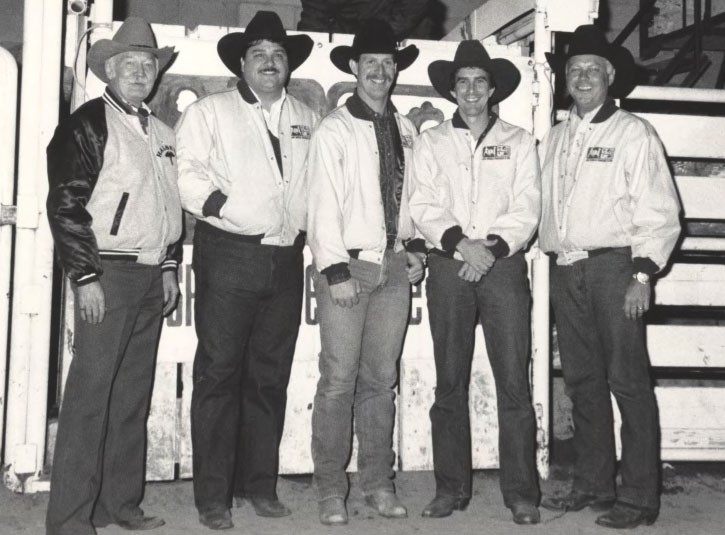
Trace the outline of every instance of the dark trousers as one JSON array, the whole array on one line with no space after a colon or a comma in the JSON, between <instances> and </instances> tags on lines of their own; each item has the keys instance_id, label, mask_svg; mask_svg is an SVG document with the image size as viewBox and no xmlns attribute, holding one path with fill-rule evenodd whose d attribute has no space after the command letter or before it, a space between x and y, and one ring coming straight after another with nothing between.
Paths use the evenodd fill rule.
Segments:
<instances>
[{"instance_id":1,"label":"dark trousers","mask_svg":"<svg viewBox=\"0 0 725 535\"><path fill-rule=\"evenodd\" d=\"M51 489L46 521L47 535L92 535L96 533L93 525L100 526L142 514L139 505L143 496L145 472L146 424L149 409L163 302L163 293L160 268L122 261L103 261L104 273L101 278L107 309L103 323L93 325L81 320L77 300L75 310L74 353L65 387L59 422L51 480Z\"/></svg>"},{"instance_id":2,"label":"dark trousers","mask_svg":"<svg viewBox=\"0 0 725 535\"><path fill-rule=\"evenodd\" d=\"M554 310L563 375L568 394L573 401L574 446L577 457L573 485L573 490L605 497L615 496L615 452L610 391L614 396L622 416L621 438L622 442L621 473L622 483L617 494L620 500L639 506L657 508L659 504L658 494L659 432L657 407L651 383L645 341L645 326L642 320L630 320L625 317L623 307L626 290L632 279L631 253L627 247L598 256L579 261L570 266L551 265L551 302Z\"/></svg>"},{"instance_id":3,"label":"dark trousers","mask_svg":"<svg viewBox=\"0 0 725 535\"><path fill-rule=\"evenodd\" d=\"M434 255L430 255L427 299L434 349L437 379L434 404L430 411L432 430L434 468L437 494L466 498L471 496L472 461L468 396L476 319L480 315L488 354L495 381L498 412L500 484L506 506L522 503L539 503L538 477L535 466L535 419L529 392L530 298L524 255L520 253L508 258L498 259L490 271L477 283L466 282L457 276L463 262Z\"/></svg>"},{"instance_id":4,"label":"dark trousers","mask_svg":"<svg viewBox=\"0 0 725 535\"><path fill-rule=\"evenodd\" d=\"M245 243L235 240L233 235L197 224L194 240L193 265L195 276L195 313L198 342L193 371L194 386L191 408L195 504L200 511L230 507L233 495L275 498L279 455L278 449L282 434L287 397L286 393L301 315L303 279L302 243L285 247Z\"/></svg>"}]
</instances>

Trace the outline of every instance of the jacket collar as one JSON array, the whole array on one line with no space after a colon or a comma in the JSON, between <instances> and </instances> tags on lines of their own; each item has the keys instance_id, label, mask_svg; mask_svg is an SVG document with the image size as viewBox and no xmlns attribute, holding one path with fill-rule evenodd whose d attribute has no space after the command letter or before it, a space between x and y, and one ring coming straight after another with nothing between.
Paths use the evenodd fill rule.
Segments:
<instances>
[{"instance_id":1,"label":"jacket collar","mask_svg":"<svg viewBox=\"0 0 725 535\"><path fill-rule=\"evenodd\" d=\"M489 110L489 121L486 127L478 139L476 147L477 147L494 126L498 119L497 114ZM455 128L470 130L469 126L465 123L457 108L453 115L452 120L452 126Z\"/></svg>"},{"instance_id":2,"label":"jacket collar","mask_svg":"<svg viewBox=\"0 0 725 535\"><path fill-rule=\"evenodd\" d=\"M147 110L145 111L149 113L140 112L120 97L112 90L110 86L106 86L102 99L117 111L131 115L139 115L139 113L146 115L151 115L152 113L150 109L144 102L139 109Z\"/></svg>"},{"instance_id":3,"label":"jacket collar","mask_svg":"<svg viewBox=\"0 0 725 535\"><path fill-rule=\"evenodd\" d=\"M254 104L258 102L258 100L247 83L242 76L237 83L237 88L244 101L250 104Z\"/></svg>"},{"instance_id":4,"label":"jacket collar","mask_svg":"<svg viewBox=\"0 0 725 535\"><path fill-rule=\"evenodd\" d=\"M594 124L602 123L608 119L619 109L611 98L608 98L602 105L593 118L592 117L591 123ZM576 113L575 104L570 109L570 114Z\"/></svg>"},{"instance_id":5,"label":"jacket collar","mask_svg":"<svg viewBox=\"0 0 725 535\"><path fill-rule=\"evenodd\" d=\"M372 121L375 117L380 115L373 110L361 99L356 90L351 97L346 101L345 105L352 116L358 119ZM390 99L388 101L385 112L385 114L389 113L393 114L397 113L397 110Z\"/></svg>"}]
</instances>

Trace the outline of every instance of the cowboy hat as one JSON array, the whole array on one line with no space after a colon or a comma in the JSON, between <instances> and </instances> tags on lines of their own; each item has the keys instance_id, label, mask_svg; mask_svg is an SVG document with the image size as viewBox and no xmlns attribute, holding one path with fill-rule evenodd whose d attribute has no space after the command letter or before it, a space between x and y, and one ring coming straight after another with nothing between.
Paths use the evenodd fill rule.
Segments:
<instances>
[{"instance_id":1,"label":"cowboy hat","mask_svg":"<svg viewBox=\"0 0 725 535\"><path fill-rule=\"evenodd\" d=\"M453 78L458 69L466 67L478 67L490 73L495 90L489 101L491 105L502 101L514 92L520 82L521 76L519 71L511 61L500 58L492 59L479 40L464 40L457 47L453 61L438 60L431 63L428 68L428 74L432 85L441 96L455 103L457 99L451 94Z\"/></svg>"},{"instance_id":2,"label":"cowboy hat","mask_svg":"<svg viewBox=\"0 0 725 535\"><path fill-rule=\"evenodd\" d=\"M632 54L624 47L610 44L601 29L593 25L582 25L576 28L569 42L568 50L564 56L546 52L546 57L549 64L556 75L565 75L567 61L572 57L579 55L595 55L607 59L615 69L615 78L609 89L609 94L614 98L624 98L635 86L636 65Z\"/></svg>"},{"instance_id":3,"label":"cowboy hat","mask_svg":"<svg viewBox=\"0 0 725 535\"><path fill-rule=\"evenodd\" d=\"M414 45L410 45L402 49L397 49L397 42L393 31L388 23L379 19L370 19L364 22L354 37L352 46L343 45L335 47L330 53L330 59L337 68L346 73L352 74L349 64L350 60L357 60L361 54L392 54L398 71L402 71L411 65L418 56L420 50Z\"/></svg>"},{"instance_id":4,"label":"cowboy hat","mask_svg":"<svg viewBox=\"0 0 725 535\"><path fill-rule=\"evenodd\" d=\"M243 78L240 61L251 44L256 41L265 40L280 43L287 52L289 72L293 71L305 61L311 52L314 42L309 36L303 34L288 36L279 17L275 12L267 11L258 11L247 26L244 32L233 32L222 37L217 43L217 52L224 65L238 77Z\"/></svg>"},{"instance_id":5,"label":"cowboy hat","mask_svg":"<svg viewBox=\"0 0 725 535\"><path fill-rule=\"evenodd\" d=\"M134 51L141 52L149 52L157 58L159 73L165 68L173 58L175 51L173 47L158 48L157 43L149 23L140 17L130 16L123 23L115 34L112 39L102 39L93 44L88 52L87 61L89 67L94 74L105 83L109 82L105 70L105 62L114 56L126 52Z\"/></svg>"}]
</instances>

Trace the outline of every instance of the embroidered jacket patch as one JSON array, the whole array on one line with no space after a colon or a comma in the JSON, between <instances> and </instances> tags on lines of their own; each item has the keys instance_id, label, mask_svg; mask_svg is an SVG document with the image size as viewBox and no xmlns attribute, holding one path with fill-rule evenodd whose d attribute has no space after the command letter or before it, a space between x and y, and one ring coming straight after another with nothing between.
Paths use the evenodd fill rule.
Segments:
<instances>
[{"instance_id":1,"label":"embroidered jacket patch","mask_svg":"<svg viewBox=\"0 0 725 535\"><path fill-rule=\"evenodd\" d=\"M615 148L611 147L588 147L586 161L605 162L612 162L614 156Z\"/></svg>"},{"instance_id":2,"label":"embroidered jacket patch","mask_svg":"<svg viewBox=\"0 0 725 535\"><path fill-rule=\"evenodd\" d=\"M508 145L496 145L492 146L484 146L482 150L482 160L506 160L510 159L511 155L511 147Z\"/></svg>"},{"instance_id":3,"label":"embroidered jacket patch","mask_svg":"<svg viewBox=\"0 0 725 535\"><path fill-rule=\"evenodd\" d=\"M307 125L291 125L291 137L294 139L310 139L311 135L311 128Z\"/></svg>"},{"instance_id":4,"label":"embroidered jacket patch","mask_svg":"<svg viewBox=\"0 0 725 535\"><path fill-rule=\"evenodd\" d=\"M401 135L401 140L403 148L407 148L412 149L413 147L413 137L410 135Z\"/></svg>"},{"instance_id":5,"label":"embroidered jacket patch","mask_svg":"<svg viewBox=\"0 0 725 535\"><path fill-rule=\"evenodd\" d=\"M166 144L164 144L159 147L159 149L156 153L157 157L161 158L165 157L168 158L171 165L174 165L174 158L176 157L175 150L173 146Z\"/></svg>"}]
</instances>

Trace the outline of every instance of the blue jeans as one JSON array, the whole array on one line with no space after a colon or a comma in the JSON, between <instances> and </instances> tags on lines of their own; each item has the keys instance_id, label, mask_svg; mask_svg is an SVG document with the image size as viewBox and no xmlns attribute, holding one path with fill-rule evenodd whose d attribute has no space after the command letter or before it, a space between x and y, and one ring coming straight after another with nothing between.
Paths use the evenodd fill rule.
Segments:
<instances>
[{"instance_id":1,"label":"blue jeans","mask_svg":"<svg viewBox=\"0 0 725 535\"><path fill-rule=\"evenodd\" d=\"M624 295L633 277L630 248L620 248L599 256L581 260L569 266L551 265L551 301L555 316L563 376L568 394L573 401L574 447L577 456L572 490L612 498L615 494L615 451L610 391L614 395L622 417L622 454L620 468L622 483L617 494L618 499L641 507L658 508L659 458L659 436L658 413L649 373L649 364L645 341L645 326L643 320L628 320L623 313Z\"/></svg>"},{"instance_id":2,"label":"blue jeans","mask_svg":"<svg viewBox=\"0 0 725 535\"><path fill-rule=\"evenodd\" d=\"M480 316L488 355L495 381L498 413L500 483L505 505L509 507L521 503L539 503L538 477L535 466L535 418L529 392L529 318L530 298L524 255L518 252L511 257L498 259L490 271L478 283L466 282L457 276L463 262L432 254L429 258L429 276L427 282L427 298L437 377L434 406L430 409L436 494L470 499L472 466L469 410L469 387L476 320Z\"/></svg>"},{"instance_id":3,"label":"blue jeans","mask_svg":"<svg viewBox=\"0 0 725 535\"><path fill-rule=\"evenodd\" d=\"M240 496L275 498L278 466L278 450L283 430L287 397L287 389L300 321L303 281L302 243L285 247L240 242L231 234L198 222L194 238L193 263L195 278L195 309L198 344L194 360L191 420L195 504L200 512L231 506L232 494Z\"/></svg>"},{"instance_id":4,"label":"blue jeans","mask_svg":"<svg viewBox=\"0 0 725 535\"><path fill-rule=\"evenodd\" d=\"M96 535L94 527L132 518L143 514L139 506L143 497L146 454L146 423L150 403L158 340L161 328L163 300L161 268L127 261L103 261L104 272L100 280L105 295L106 313L102 323L93 325L80 319L79 301L75 301L74 357L71 363L61 406L46 524L48 535Z\"/></svg>"},{"instance_id":5,"label":"blue jeans","mask_svg":"<svg viewBox=\"0 0 725 535\"><path fill-rule=\"evenodd\" d=\"M378 490L393 490L393 461L392 435L395 415L394 390L398 378L397 365L407 324L410 304L410 288L406 271L406 252L396 253L388 250L381 265L351 258L350 275L361 283L360 302L352 308L343 308L332 303L326 277L315 272L315 283L321 339L321 350L319 362L320 378L317 386L312 417L312 454L314 465L314 477L320 500L332 497L346 498L349 488L345 469L351 454L353 416L358 440L358 469L363 493L368 494Z\"/></svg>"}]
</instances>

